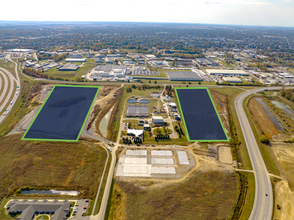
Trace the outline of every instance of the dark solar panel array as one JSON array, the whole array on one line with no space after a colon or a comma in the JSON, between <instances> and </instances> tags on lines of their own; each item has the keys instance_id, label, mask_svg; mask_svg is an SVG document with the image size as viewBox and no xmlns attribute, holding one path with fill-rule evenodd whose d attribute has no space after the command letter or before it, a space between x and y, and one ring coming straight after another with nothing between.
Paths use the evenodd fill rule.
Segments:
<instances>
[{"instance_id":1,"label":"dark solar panel array","mask_svg":"<svg viewBox=\"0 0 294 220\"><path fill-rule=\"evenodd\" d=\"M95 96L98 88L82 87L74 87L56 86L52 92L50 96L44 105L26 134L25 134L24 138L33 139L49 139L76 140L78 137L83 124L85 120L90 107Z\"/></svg>"},{"instance_id":2,"label":"dark solar panel array","mask_svg":"<svg viewBox=\"0 0 294 220\"><path fill-rule=\"evenodd\" d=\"M176 89L181 107L185 122L188 132L190 140L195 140L193 141L200 140L206 141L217 140L225 140L226 142L227 138L217 114L215 110L212 102L209 96L208 92L205 88L203 89Z\"/></svg>"}]
</instances>

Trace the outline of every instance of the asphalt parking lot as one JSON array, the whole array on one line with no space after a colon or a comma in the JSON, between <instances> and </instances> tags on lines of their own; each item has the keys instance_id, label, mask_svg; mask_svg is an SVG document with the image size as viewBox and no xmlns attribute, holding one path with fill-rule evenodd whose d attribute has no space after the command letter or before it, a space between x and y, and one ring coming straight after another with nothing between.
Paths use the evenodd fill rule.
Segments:
<instances>
[{"instance_id":1,"label":"asphalt parking lot","mask_svg":"<svg viewBox=\"0 0 294 220\"><path fill-rule=\"evenodd\" d=\"M85 202L88 200L86 199L80 199L82 200L78 200L76 204L78 204L78 206L77 205L74 207L78 207L76 213L76 216L74 216L71 218L69 219L82 220L89 220L90 218L90 216L82 216L82 214L85 210L86 213L89 203L90 202ZM86 209L83 208L86 207Z\"/></svg>"}]
</instances>

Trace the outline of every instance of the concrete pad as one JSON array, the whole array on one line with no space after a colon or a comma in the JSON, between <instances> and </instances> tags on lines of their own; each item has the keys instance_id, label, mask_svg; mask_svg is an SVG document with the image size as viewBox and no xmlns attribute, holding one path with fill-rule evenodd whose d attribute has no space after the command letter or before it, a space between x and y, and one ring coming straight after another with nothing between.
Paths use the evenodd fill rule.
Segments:
<instances>
[{"instance_id":1,"label":"concrete pad","mask_svg":"<svg viewBox=\"0 0 294 220\"><path fill-rule=\"evenodd\" d=\"M230 147L220 147L218 148L219 154L219 161L224 163L231 164L233 163L231 152L231 151Z\"/></svg>"},{"instance_id":2,"label":"concrete pad","mask_svg":"<svg viewBox=\"0 0 294 220\"><path fill-rule=\"evenodd\" d=\"M152 174L176 174L175 168L173 167L158 167L152 166L151 171Z\"/></svg>"},{"instance_id":3,"label":"concrete pad","mask_svg":"<svg viewBox=\"0 0 294 220\"><path fill-rule=\"evenodd\" d=\"M126 155L132 155L143 156L147 156L147 150L127 150L126 153Z\"/></svg>"},{"instance_id":4,"label":"concrete pad","mask_svg":"<svg viewBox=\"0 0 294 220\"><path fill-rule=\"evenodd\" d=\"M168 150L151 150L151 155L154 156L172 156L172 151Z\"/></svg>"},{"instance_id":5,"label":"concrete pad","mask_svg":"<svg viewBox=\"0 0 294 220\"><path fill-rule=\"evenodd\" d=\"M187 152L185 151L177 151L178 159L179 159L179 163L183 165L188 165L189 163L188 157L187 156Z\"/></svg>"},{"instance_id":6,"label":"concrete pad","mask_svg":"<svg viewBox=\"0 0 294 220\"><path fill-rule=\"evenodd\" d=\"M151 158L151 164L174 164L174 162L173 158Z\"/></svg>"},{"instance_id":7,"label":"concrete pad","mask_svg":"<svg viewBox=\"0 0 294 220\"><path fill-rule=\"evenodd\" d=\"M125 164L147 164L147 158L140 158L132 157L128 157L126 158L125 159Z\"/></svg>"}]
</instances>

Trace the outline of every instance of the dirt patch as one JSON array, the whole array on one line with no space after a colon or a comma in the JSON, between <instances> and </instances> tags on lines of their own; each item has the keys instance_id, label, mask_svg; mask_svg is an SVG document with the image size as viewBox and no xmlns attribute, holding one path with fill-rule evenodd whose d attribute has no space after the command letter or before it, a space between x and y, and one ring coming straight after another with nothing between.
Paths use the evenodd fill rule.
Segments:
<instances>
[{"instance_id":1,"label":"dirt patch","mask_svg":"<svg viewBox=\"0 0 294 220\"><path fill-rule=\"evenodd\" d=\"M288 181L289 186L294 189L294 145L292 144L284 144L280 143L282 144L274 144L272 145L272 149L276 159L276 162L279 168L281 175L284 179Z\"/></svg>"},{"instance_id":2,"label":"dirt patch","mask_svg":"<svg viewBox=\"0 0 294 220\"><path fill-rule=\"evenodd\" d=\"M218 149L219 157L219 161L224 163L231 164L232 164L233 161L232 160L231 150L230 147L219 147Z\"/></svg>"},{"instance_id":3,"label":"dirt patch","mask_svg":"<svg viewBox=\"0 0 294 220\"><path fill-rule=\"evenodd\" d=\"M210 94L216 108L220 117L222 123L225 129L226 133L230 136L230 128L228 120L227 108L226 104L227 100L226 96L213 90L209 90Z\"/></svg>"},{"instance_id":4,"label":"dirt patch","mask_svg":"<svg viewBox=\"0 0 294 220\"><path fill-rule=\"evenodd\" d=\"M10 196L18 189L25 186L40 188L75 189L82 190L82 196L94 198L103 170L107 155L106 150L95 143L97 142L85 141L80 141L77 143L54 142L31 141L21 141L21 133L0 138L0 177L0 198L4 196ZM80 165L84 163L84 167Z\"/></svg>"},{"instance_id":5,"label":"dirt patch","mask_svg":"<svg viewBox=\"0 0 294 220\"><path fill-rule=\"evenodd\" d=\"M228 219L230 218L236 202L237 188L237 179L235 173L227 173L215 171L205 172L195 172L185 181L180 183L168 185L159 188L146 186L140 186L140 184L128 182L116 181L115 185L126 195L125 204L125 211L120 214L125 215L125 219L200 219ZM116 213L115 206L115 198L112 196L112 210L114 215ZM116 192L115 194L117 198L121 198Z\"/></svg>"},{"instance_id":6,"label":"dirt patch","mask_svg":"<svg viewBox=\"0 0 294 220\"><path fill-rule=\"evenodd\" d=\"M250 98L248 106L250 111L254 117L260 128L268 138L272 138L271 137L280 133L279 131L267 114L265 110L261 104L254 98Z\"/></svg>"},{"instance_id":7,"label":"dirt patch","mask_svg":"<svg viewBox=\"0 0 294 220\"><path fill-rule=\"evenodd\" d=\"M294 193L290 188L287 182L285 181L280 181L275 184L274 190L275 188L275 202L273 219L286 220L290 219L294 219Z\"/></svg>"}]
</instances>

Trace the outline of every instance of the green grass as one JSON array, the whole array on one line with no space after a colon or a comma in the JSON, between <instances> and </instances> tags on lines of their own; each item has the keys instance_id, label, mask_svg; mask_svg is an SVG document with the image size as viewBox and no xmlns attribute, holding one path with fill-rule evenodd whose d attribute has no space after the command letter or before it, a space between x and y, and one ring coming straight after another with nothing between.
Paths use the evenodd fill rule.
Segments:
<instances>
[{"instance_id":1,"label":"green grass","mask_svg":"<svg viewBox=\"0 0 294 220\"><path fill-rule=\"evenodd\" d=\"M96 66L96 64L95 62L91 62L87 60L88 61L84 63L83 67L80 67L78 70L74 71L59 71L57 68L57 67L51 69L43 73L49 76L53 76L57 78L58 77L68 79L73 79L79 77L80 77L83 75L85 75ZM73 63L79 65L82 63Z\"/></svg>"},{"instance_id":2,"label":"green grass","mask_svg":"<svg viewBox=\"0 0 294 220\"><path fill-rule=\"evenodd\" d=\"M4 68L10 72L14 77L16 77L15 68L15 64L11 62L5 62L4 60L0 60L0 67Z\"/></svg>"},{"instance_id":3,"label":"green grass","mask_svg":"<svg viewBox=\"0 0 294 220\"><path fill-rule=\"evenodd\" d=\"M88 198L94 198L98 187L106 159L106 153L105 149L96 144L96 141L80 141L77 143L53 142L31 141L20 141L22 134L17 134L0 138L1 153L0 156L0 197L14 195L18 189L28 186L38 189L67 189L73 189L81 191L80 196Z\"/></svg>"},{"instance_id":4,"label":"green grass","mask_svg":"<svg viewBox=\"0 0 294 220\"><path fill-rule=\"evenodd\" d=\"M247 192L244 206L240 217L239 220L248 220L252 210L255 197L255 180L254 175L253 173L245 172L241 172L243 175L247 177L248 184L247 187Z\"/></svg>"},{"instance_id":5,"label":"green grass","mask_svg":"<svg viewBox=\"0 0 294 220\"><path fill-rule=\"evenodd\" d=\"M5 198L1 200L0 205L1 203L0 208L0 220L14 220L19 216L21 215L19 214L9 214L9 213L4 207L8 202L11 199L5 199Z\"/></svg>"},{"instance_id":6,"label":"green grass","mask_svg":"<svg viewBox=\"0 0 294 220\"><path fill-rule=\"evenodd\" d=\"M294 73L294 68L288 68L287 70L290 72Z\"/></svg>"},{"instance_id":7,"label":"green grass","mask_svg":"<svg viewBox=\"0 0 294 220\"><path fill-rule=\"evenodd\" d=\"M111 201L112 207L111 205L108 219L115 215L119 219L178 219L195 219L199 220L214 219L230 219L233 213L234 207L237 197L237 177L235 173L225 173L212 171L203 173L194 172L188 180L179 183L167 185L168 186L154 187L151 188L147 185L152 185L152 181L141 183L145 186L143 190L136 182L136 184L128 182L116 181L112 194ZM122 207L123 205L125 208L125 212Z\"/></svg>"},{"instance_id":8,"label":"green grass","mask_svg":"<svg viewBox=\"0 0 294 220\"><path fill-rule=\"evenodd\" d=\"M104 191L106 184L109 171L112 159L112 157L110 153L109 158L106 170L105 171L104 179L103 180L100 191L96 206L95 208L94 215L98 214L98 213L100 209L101 204L103 197ZM88 214L91 214L90 210L89 212L88 210Z\"/></svg>"},{"instance_id":9,"label":"green grass","mask_svg":"<svg viewBox=\"0 0 294 220\"><path fill-rule=\"evenodd\" d=\"M43 220L49 220L49 219L48 215L42 215L38 216L35 220L41 220L43 217Z\"/></svg>"},{"instance_id":10,"label":"green grass","mask_svg":"<svg viewBox=\"0 0 294 220\"><path fill-rule=\"evenodd\" d=\"M261 131L259 127L252 119L253 115L250 113L249 112L247 104L251 96L248 96L244 101L243 106L247 117L254 135L260 151L266 166L268 171L269 171L274 174L279 176L280 174L280 173L276 164L273 156L269 146L260 142L260 139Z\"/></svg>"}]
</instances>

